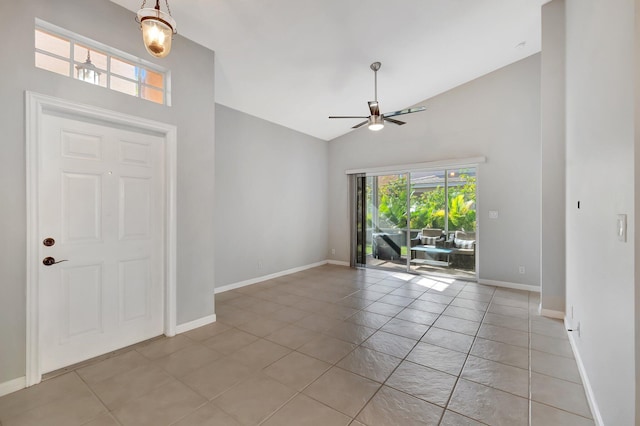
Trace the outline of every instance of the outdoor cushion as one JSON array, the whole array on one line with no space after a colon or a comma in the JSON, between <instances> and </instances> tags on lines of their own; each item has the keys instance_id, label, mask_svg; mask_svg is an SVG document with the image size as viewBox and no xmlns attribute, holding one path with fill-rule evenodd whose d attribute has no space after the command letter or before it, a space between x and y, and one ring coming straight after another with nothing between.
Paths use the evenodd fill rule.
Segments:
<instances>
[{"instance_id":1,"label":"outdoor cushion","mask_svg":"<svg viewBox=\"0 0 640 426\"><path fill-rule=\"evenodd\" d=\"M420 238L423 245L435 245L437 241L440 237L432 236L434 237L428 236L424 236Z\"/></svg>"}]
</instances>

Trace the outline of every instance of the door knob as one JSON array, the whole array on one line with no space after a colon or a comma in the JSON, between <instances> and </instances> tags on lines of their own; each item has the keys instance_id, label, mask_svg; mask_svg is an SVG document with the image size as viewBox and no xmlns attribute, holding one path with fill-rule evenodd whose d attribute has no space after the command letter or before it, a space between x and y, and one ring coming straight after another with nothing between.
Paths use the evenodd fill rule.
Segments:
<instances>
[{"instance_id":1,"label":"door knob","mask_svg":"<svg viewBox=\"0 0 640 426\"><path fill-rule=\"evenodd\" d=\"M59 263L67 261L68 260L64 260L56 261L55 258L51 257L45 257L42 262L45 266L50 266Z\"/></svg>"}]
</instances>

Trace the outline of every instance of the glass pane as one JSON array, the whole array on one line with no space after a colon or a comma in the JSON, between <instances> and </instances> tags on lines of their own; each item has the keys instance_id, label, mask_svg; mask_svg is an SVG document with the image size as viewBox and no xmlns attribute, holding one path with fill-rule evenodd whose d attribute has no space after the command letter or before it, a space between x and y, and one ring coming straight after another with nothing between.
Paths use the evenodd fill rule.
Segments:
<instances>
[{"instance_id":1,"label":"glass pane","mask_svg":"<svg viewBox=\"0 0 640 426\"><path fill-rule=\"evenodd\" d=\"M445 204L445 170L438 171L418 172L411 173L411 181L410 204L411 211L410 220L411 236L410 247L411 269L417 272L447 272L450 265L450 255L445 247L446 236Z\"/></svg>"},{"instance_id":2,"label":"glass pane","mask_svg":"<svg viewBox=\"0 0 640 426\"><path fill-rule=\"evenodd\" d=\"M35 66L39 68L54 72L68 77L70 70L70 63L64 60L52 57L42 53L36 52L35 55Z\"/></svg>"},{"instance_id":3,"label":"glass pane","mask_svg":"<svg viewBox=\"0 0 640 426\"><path fill-rule=\"evenodd\" d=\"M107 57L104 53L91 49L90 54L90 59L93 65L103 71L107 69ZM74 47L74 60L79 63L83 63L86 61L88 48L77 43Z\"/></svg>"},{"instance_id":4,"label":"glass pane","mask_svg":"<svg viewBox=\"0 0 640 426\"><path fill-rule=\"evenodd\" d=\"M406 236L407 226L407 183L405 175L387 175L383 176L367 177L367 264L377 266L406 270L407 240Z\"/></svg>"},{"instance_id":5,"label":"glass pane","mask_svg":"<svg viewBox=\"0 0 640 426\"><path fill-rule=\"evenodd\" d=\"M476 231L476 175L474 167L469 169L453 169L447 170L448 190L448 220L449 244L452 251L451 267L455 270L457 275L468 274L475 275L476 248L477 244Z\"/></svg>"},{"instance_id":6,"label":"glass pane","mask_svg":"<svg viewBox=\"0 0 640 426\"><path fill-rule=\"evenodd\" d=\"M145 84L149 85L154 86L161 89L164 87L164 78L163 74L142 68L140 68L140 81Z\"/></svg>"},{"instance_id":7,"label":"glass pane","mask_svg":"<svg viewBox=\"0 0 640 426\"><path fill-rule=\"evenodd\" d=\"M66 58L70 58L70 42L60 37L49 34L41 30L37 29L35 31L35 48Z\"/></svg>"},{"instance_id":8,"label":"glass pane","mask_svg":"<svg viewBox=\"0 0 640 426\"><path fill-rule=\"evenodd\" d=\"M164 104L164 96L163 91L146 86L141 86L141 93L140 97L147 100L161 104Z\"/></svg>"},{"instance_id":9,"label":"glass pane","mask_svg":"<svg viewBox=\"0 0 640 426\"><path fill-rule=\"evenodd\" d=\"M138 68L132 64L128 63L116 58L112 57L111 60L111 67L110 69L111 73L115 74L134 80L138 80L137 71L138 73Z\"/></svg>"},{"instance_id":10,"label":"glass pane","mask_svg":"<svg viewBox=\"0 0 640 426\"><path fill-rule=\"evenodd\" d=\"M122 79L112 75L110 78L111 83L110 84L111 89L124 93L134 96L137 96L138 92L138 88L137 83Z\"/></svg>"}]
</instances>

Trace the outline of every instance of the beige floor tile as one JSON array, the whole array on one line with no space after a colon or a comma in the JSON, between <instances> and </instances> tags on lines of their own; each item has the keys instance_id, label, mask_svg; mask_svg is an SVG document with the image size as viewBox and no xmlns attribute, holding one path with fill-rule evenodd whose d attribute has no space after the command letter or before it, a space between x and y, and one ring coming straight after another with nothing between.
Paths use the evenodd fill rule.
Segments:
<instances>
[{"instance_id":1,"label":"beige floor tile","mask_svg":"<svg viewBox=\"0 0 640 426\"><path fill-rule=\"evenodd\" d=\"M322 314L342 321L358 312L359 309L354 308L336 304L332 304L332 306L322 311Z\"/></svg>"},{"instance_id":2,"label":"beige floor tile","mask_svg":"<svg viewBox=\"0 0 640 426\"><path fill-rule=\"evenodd\" d=\"M573 353L568 338L564 338L560 339L533 333L531 335L531 348L535 350L569 358L574 358Z\"/></svg>"},{"instance_id":3,"label":"beige floor tile","mask_svg":"<svg viewBox=\"0 0 640 426\"><path fill-rule=\"evenodd\" d=\"M593 420L580 416L543 404L533 401L531 405L531 426L538 426L560 425L564 426L594 426L595 424Z\"/></svg>"},{"instance_id":4,"label":"beige floor tile","mask_svg":"<svg viewBox=\"0 0 640 426\"><path fill-rule=\"evenodd\" d=\"M416 298L403 296L399 295L389 294L378 300L378 302L390 304L403 307L406 307L413 302ZM394 290L394 292L396 291L398 290Z\"/></svg>"},{"instance_id":5,"label":"beige floor tile","mask_svg":"<svg viewBox=\"0 0 640 426\"><path fill-rule=\"evenodd\" d=\"M456 381L456 377L430 368L407 361L403 361L400 365L388 379L386 385L419 398L438 405L444 407L450 396ZM425 386L426 382L430 385Z\"/></svg>"},{"instance_id":6,"label":"beige floor tile","mask_svg":"<svg viewBox=\"0 0 640 426\"><path fill-rule=\"evenodd\" d=\"M277 303L267 300L263 300L259 303L257 303L245 308L252 312L256 313L260 315L270 314L278 311L285 308L286 306L282 304Z\"/></svg>"},{"instance_id":7,"label":"beige floor tile","mask_svg":"<svg viewBox=\"0 0 640 426\"><path fill-rule=\"evenodd\" d=\"M107 413L107 408L92 394L82 396L73 398L63 398L21 413L15 416L2 419L2 426L36 426L40 425L55 426L70 426L83 425L102 414Z\"/></svg>"},{"instance_id":8,"label":"beige floor tile","mask_svg":"<svg viewBox=\"0 0 640 426\"><path fill-rule=\"evenodd\" d=\"M142 366L150 365L151 361L136 351L132 350L127 352L81 368L76 371L88 385L94 384L110 378L119 374L127 372Z\"/></svg>"},{"instance_id":9,"label":"beige floor tile","mask_svg":"<svg viewBox=\"0 0 640 426\"><path fill-rule=\"evenodd\" d=\"M531 367L532 371L569 381L580 384L582 383L576 361L572 358L564 357L534 350L531 350Z\"/></svg>"},{"instance_id":10,"label":"beige floor tile","mask_svg":"<svg viewBox=\"0 0 640 426\"><path fill-rule=\"evenodd\" d=\"M278 344L292 349L296 349L306 343L320 336L320 333L291 324L272 333L266 336L265 339Z\"/></svg>"},{"instance_id":11,"label":"beige floor tile","mask_svg":"<svg viewBox=\"0 0 640 426\"><path fill-rule=\"evenodd\" d=\"M482 424L470 418L461 415L450 410L446 410L444 414L441 422L438 426L481 426Z\"/></svg>"},{"instance_id":12,"label":"beige floor tile","mask_svg":"<svg viewBox=\"0 0 640 426\"><path fill-rule=\"evenodd\" d=\"M363 343L362 346L390 355L401 358L404 358L412 349L416 345L417 341L415 340L393 334L387 333L379 330Z\"/></svg>"},{"instance_id":13,"label":"beige floor tile","mask_svg":"<svg viewBox=\"0 0 640 426\"><path fill-rule=\"evenodd\" d=\"M345 426L350 423L351 418L302 394L299 394L281 408L262 425L266 426Z\"/></svg>"},{"instance_id":14,"label":"beige floor tile","mask_svg":"<svg viewBox=\"0 0 640 426\"><path fill-rule=\"evenodd\" d=\"M300 327L306 328L318 332L322 332L339 325L342 321L337 319L328 317L320 314L311 314L305 317L300 320L296 321L294 324Z\"/></svg>"},{"instance_id":15,"label":"beige floor tile","mask_svg":"<svg viewBox=\"0 0 640 426\"><path fill-rule=\"evenodd\" d=\"M373 302L376 301L387 294L387 293L372 290L368 288L363 289L352 294L352 296L363 299L368 300Z\"/></svg>"},{"instance_id":16,"label":"beige floor tile","mask_svg":"<svg viewBox=\"0 0 640 426\"><path fill-rule=\"evenodd\" d=\"M244 425L254 425L259 423L278 409L296 394L294 390L282 384L263 374L257 374L247 379L215 399L214 402L223 410L237 419Z\"/></svg>"},{"instance_id":17,"label":"beige floor tile","mask_svg":"<svg viewBox=\"0 0 640 426\"><path fill-rule=\"evenodd\" d=\"M464 353L468 353L473 343L473 337L468 335L454 332L433 327L431 327L422 339L423 342L432 344Z\"/></svg>"},{"instance_id":18,"label":"beige floor tile","mask_svg":"<svg viewBox=\"0 0 640 426\"><path fill-rule=\"evenodd\" d=\"M269 317L279 321L283 321L288 323L292 323L297 321L309 315L309 312L300 310L293 307L288 307L277 311L269 315Z\"/></svg>"},{"instance_id":19,"label":"beige floor tile","mask_svg":"<svg viewBox=\"0 0 640 426\"><path fill-rule=\"evenodd\" d=\"M440 314L446 309L447 305L439 303L429 301L425 300L415 300L412 304L408 306L409 308L437 314Z\"/></svg>"},{"instance_id":20,"label":"beige floor tile","mask_svg":"<svg viewBox=\"0 0 640 426\"><path fill-rule=\"evenodd\" d=\"M469 335L471 336L475 336L480 326L480 322L471 321L459 318L443 315L441 315L432 326L435 327Z\"/></svg>"},{"instance_id":21,"label":"beige floor tile","mask_svg":"<svg viewBox=\"0 0 640 426\"><path fill-rule=\"evenodd\" d=\"M561 320L549 319L549 321L542 321L532 320L531 325L531 331L534 333L548 336L556 338L567 339L567 331L565 328L564 324Z\"/></svg>"},{"instance_id":22,"label":"beige floor tile","mask_svg":"<svg viewBox=\"0 0 640 426\"><path fill-rule=\"evenodd\" d=\"M401 425L406 426L435 425L439 422L443 409L433 404L398 391L384 385L357 417L358 420L370 426L378 426Z\"/></svg>"},{"instance_id":23,"label":"beige floor tile","mask_svg":"<svg viewBox=\"0 0 640 426\"><path fill-rule=\"evenodd\" d=\"M488 307L489 303L480 301L467 299L459 297L457 297L451 302L451 306L464 308L471 309L484 313Z\"/></svg>"},{"instance_id":24,"label":"beige floor tile","mask_svg":"<svg viewBox=\"0 0 640 426\"><path fill-rule=\"evenodd\" d=\"M114 415L123 426L156 426L169 425L193 411L205 403L205 399L189 388L182 383L175 381L158 388L147 394L132 400L113 412Z\"/></svg>"},{"instance_id":25,"label":"beige floor tile","mask_svg":"<svg viewBox=\"0 0 640 426\"><path fill-rule=\"evenodd\" d=\"M337 367L333 367L319 378L303 391L303 393L325 404L334 409L351 417L354 417L377 391L381 384L352 373Z\"/></svg>"},{"instance_id":26,"label":"beige floor tile","mask_svg":"<svg viewBox=\"0 0 640 426\"><path fill-rule=\"evenodd\" d=\"M399 296L414 299L418 298L424 294L425 290L414 284L408 284L393 291L389 294L393 296Z\"/></svg>"},{"instance_id":27,"label":"beige floor tile","mask_svg":"<svg viewBox=\"0 0 640 426\"><path fill-rule=\"evenodd\" d=\"M47 404L69 398L78 398L91 395L91 391L76 373L72 372L44 381L38 385L27 388L4 396L0 398L0 422L6 419Z\"/></svg>"},{"instance_id":28,"label":"beige floor tile","mask_svg":"<svg viewBox=\"0 0 640 426\"><path fill-rule=\"evenodd\" d=\"M581 416L591 418L591 413L586 398L583 386L575 383L536 373L532 373L531 378L531 396L532 400L546 404Z\"/></svg>"},{"instance_id":29,"label":"beige floor tile","mask_svg":"<svg viewBox=\"0 0 640 426\"><path fill-rule=\"evenodd\" d=\"M485 324L489 324L512 329L513 330L523 331L527 334L529 331L529 320L527 319L511 317L506 315L494 314L490 312L487 312L482 322Z\"/></svg>"},{"instance_id":30,"label":"beige floor tile","mask_svg":"<svg viewBox=\"0 0 640 426\"><path fill-rule=\"evenodd\" d=\"M475 310L475 309L451 305L447 307L443 313L446 316L459 318L471 321L479 322L483 320L484 315L484 311Z\"/></svg>"},{"instance_id":31,"label":"beige floor tile","mask_svg":"<svg viewBox=\"0 0 640 426\"><path fill-rule=\"evenodd\" d=\"M524 426L528 424L528 400L496 389L462 379L460 379L457 384L448 407L451 410L463 415L487 424L499 426Z\"/></svg>"},{"instance_id":32,"label":"beige floor tile","mask_svg":"<svg viewBox=\"0 0 640 426\"><path fill-rule=\"evenodd\" d=\"M331 364L325 362L298 352L292 352L264 369L263 373L288 386L296 390L300 391L310 384L331 367Z\"/></svg>"},{"instance_id":33,"label":"beige floor tile","mask_svg":"<svg viewBox=\"0 0 640 426\"><path fill-rule=\"evenodd\" d=\"M255 341L258 340L258 337L240 330L234 328L218 334L203 342L204 345L218 352L228 355L233 353Z\"/></svg>"},{"instance_id":34,"label":"beige floor tile","mask_svg":"<svg viewBox=\"0 0 640 426\"><path fill-rule=\"evenodd\" d=\"M381 330L382 331L398 335L409 338L415 340L419 340L426 332L430 327L427 325L417 324L417 323L397 318L393 318L382 327Z\"/></svg>"},{"instance_id":35,"label":"beige floor tile","mask_svg":"<svg viewBox=\"0 0 640 426\"><path fill-rule=\"evenodd\" d=\"M395 318L408 321L419 324L428 326L432 325L439 316L439 314L432 313L410 308L406 308L395 316Z\"/></svg>"},{"instance_id":36,"label":"beige floor tile","mask_svg":"<svg viewBox=\"0 0 640 426\"><path fill-rule=\"evenodd\" d=\"M528 309L528 297L523 299L524 298L516 298L516 299L508 297L502 297L497 295L492 299L492 303L494 304L525 309Z\"/></svg>"},{"instance_id":37,"label":"beige floor tile","mask_svg":"<svg viewBox=\"0 0 640 426\"><path fill-rule=\"evenodd\" d=\"M458 299L464 299L476 301L485 303L489 303L493 297L492 294L480 293L474 291L470 291L464 288L456 297Z\"/></svg>"},{"instance_id":38,"label":"beige floor tile","mask_svg":"<svg viewBox=\"0 0 640 426\"><path fill-rule=\"evenodd\" d=\"M503 305L493 303L488 307L488 312L523 319L528 319L529 315L528 308L515 307Z\"/></svg>"},{"instance_id":39,"label":"beige floor tile","mask_svg":"<svg viewBox=\"0 0 640 426\"><path fill-rule=\"evenodd\" d=\"M264 317L260 317L256 319L237 326L237 328L243 331L247 332L256 336L263 337L276 331L288 325L288 323L281 321L269 318Z\"/></svg>"},{"instance_id":40,"label":"beige floor tile","mask_svg":"<svg viewBox=\"0 0 640 426\"><path fill-rule=\"evenodd\" d=\"M200 327L196 328L183 334L193 340L199 341L203 341L208 339L222 332L229 330L230 326L219 321Z\"/></svg>"},{"instance_id":41,"label":"beige floor tile","mask_svg":"<svg viewBox=\"0 0 640 426\"><path fill-rule=\"evenodd\" d=\"M459 375L467 357L466 354L423 342L420 342L408 355L406 359L412 362L454 375Z\"/></svg>"},{"instance_id":42,"label":"beige floor tile","mask_svg":"<svg viewBox=\"0 0 640 426\"><path fill-rule=\"evenodd\" d=\"M371 336L372 334L376 332L376 329L370 328L346 321L343 321L338 325L324 332L325 334L357 345L361 343Z\"/></svg>"},{"instance_id":43,"label":"beige floor tile","mask_svg":"<svg viewBox=\"0 0 640 426\"><path fill-rule=\"evenodd\" d=\"M195 343L190 339L182 335L177 335L177 336L160 339L142 347L137 348L136 351L137 351L147 358L154 360L168 355Z\"/></svg>"},{"instance_id":44,"label":"beige floor tile","mask_svg":"<svg viewBox=\"0 0 640 426\"><path fill-rule=\"evenodd\" d=\"M331 364L336 363L354 349L356 345L345 341L328 336L322 336L307 343L298 349L298 352L308 355Z\"/></svg>"},{"instance_id":45,"label":"beige floor tile","mask_svg":"<svg viewBox=\"0 0 640 426\"><path fill-rule=\"evenodd\" d=\"M451 304L454 299L455 298L451 296L447 296L430 292L426 292L421 295L418 299L446 305Z\"/></svg>"},{"instance_id":46,"label":"beige floor tile","mask_svg":"<svg viewBox=\"0 0 640 426\"><path fill-rule=\"evenodd\" d=\"M213 399L233 386L251 375L253 371L248 367L230 358L223 358L197 370L180 379L184 383L208 399Z\"/></svg>"},{"instance_id":47,"label":"beige floor tile","mask_svg":"<svg viewBox=\"0 0 640 426\"><path fill-rule=\"evenodd\" d=\"M385 381L402 360L399 358L369 349L365 347L358 347L338 363L337 366L367 378L381 383Z\"/></svg>"},{"instance_id":48,"label":"beige floor tile","mask_svg":"<svg viewBox=\"0 0 640 426\"><path fill-rule=\"evenodd\" d=\"M159 367L152 365L144 366L119 374L108 379L90 386L103 403L111 410L118 408L130 400L151 392L152 390L175 380L173 377Z\"/></svg>"},{"instance_id":49,"label":"beige floor tile","mask_svg":"<svg viewBox=\"0 0 640 426\"><path fill-rule=\"evenodd\" d=\"M120 426L119 422L116 420L110 412L104 412L88 422L83 424L83 426Z\"/></svg>"},{"instance_id":50,"label":"beige floor tile","mask_svg":"<svg viewBox=\"0 0 640 426\"><path fill-rule=\"evenodd\" d=\"M404 309L404 307L386 303L383 303L379 301L376 301L364 309L365 311L387 316L394 316L400 312Z\"/></svg>"},{"instance_id":51,"label":"beige floor tile","mask_svg":"<svg viewBox=\"0 0 640 426\"><path fill-rule=\"evenodd\" d=\"M293 350L264 339L260 339L239 350L233 354L233 359L253 369L261 369L271 364L291 352Z\"/></svg>"},{"instance_id":52,"label":"beige floor tile","mask_svg":"<svg viewBox=\"0 0 640 426\"><path fill-rule=\"evenodd\" d=\"M473 356L469 356L463 370L461 377L474 382L478 383L511 393L525 398L529 398L529 374L528 370L519 368Z\"/></svg>"},{"instance_id":53,"label":"beige floor tile","mask_svg":"<svg viewBox=\"0 0 640 426\"><path fill-rule=\"evenodd\" d=\"M216 305L217 305L242 296L242 294L234 291L225 291L227 292L217 293L215 296L215 301Z\"/></svg>"},{"instance_id":54,"label":"beige floor tile","mask_svg":"<svg viewBox=\"0 0 640 426\"><path fill-rule=\"evenodd\" d=\"M486 339L500 342L516 346L527 348L529 344L529 335L528 333L488 324L482 324L478 332L478 336Z\"/></svg>"},{"instance_id":55,"label":"beige floor tile","mask_svg":"<svg viewBox=\"0 0 640 426\"><path fill-rule=\"evenodd\" d=\"M154 364L160 367L170 374L175 377L182 377L189 373L222 357L222 354L199 344L194 344L165 357L155 360Z\"/></svg>"},{"instance_id":56,"label":"beige floor tile","mask_svg":"<svg viewBox=\"0 0 640 426\"><path fill-rule=\"evenodd\" d=\"M228 414L223 411L213 402L209 402L195 411L183 418L171 426L241 426L241 423Z\"/></svg>"},{"instance_id":57,"label":"beige floor tile","mask_svg":"<svg viewBox=\"0 0 640 426\"><path fill-rule=\"evenodd\" d=\"M520 368L527 369L529 365L529 352L527 348L520 347L481 338L476 338L470 353L475 356Z\"/></svg>"},{"instance_id":58,"label":"beige floor tile","mask_svg":"<svg viewBox=\"0 0 640 426\"><path fill-rule=\"evenodd\" d=\"M371 328L378 329L388 322L392 317L378 314L366 311L363 310L357 313L346 319L346 321L365 326Z\"/></svg>"},{"instance_id":59,"label":"beige floor tile","mask_svg":"<svg viewBox=\"0 0 640 426\"><path fill-rule=\"evenodd\" d=\"M336 304L360 310L373 303L373 301L368 300L355 297L356 296L348 296L344 298L337 301Z\"/></svg>"},{"instance_id":60,"label":"beige floor tile","mask_svg":"<svg viewBox=\"0 0 640 426\"><path fill-rule=\"evenodd\" d=\"M218 320L224 323L232 326L236 326L255 319L259 317L259 315L255 313L232 306L226 305L216 310L216 315Z\"/></svg>"}]
</instances>

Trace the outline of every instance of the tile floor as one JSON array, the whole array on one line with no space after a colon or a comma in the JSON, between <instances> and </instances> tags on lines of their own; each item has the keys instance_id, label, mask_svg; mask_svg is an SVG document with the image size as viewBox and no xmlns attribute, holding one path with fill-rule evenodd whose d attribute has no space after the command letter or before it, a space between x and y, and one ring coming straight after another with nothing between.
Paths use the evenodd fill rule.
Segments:
<instances>
[{"instance_id":1,"label":"tile floor","mask_svg":"<svg viewBox=\"0 0 640 426\"><path fill-rule=\"evenodd\" d=\"M593 425L580 377L562 322L537 316L538 294L459 281L328 265L216 295L217 322L171 338L159 338L55 375L38 385L0 398L0 421L2 426L25 425L178 425L323 425L385 426L398 425Z\"/></svg>"}]
</instances>

